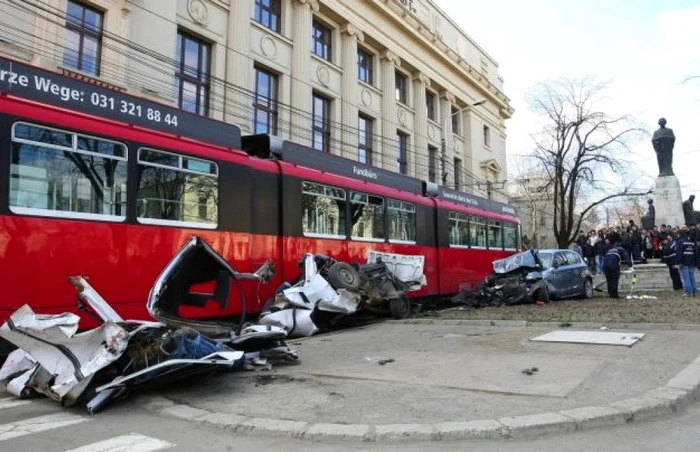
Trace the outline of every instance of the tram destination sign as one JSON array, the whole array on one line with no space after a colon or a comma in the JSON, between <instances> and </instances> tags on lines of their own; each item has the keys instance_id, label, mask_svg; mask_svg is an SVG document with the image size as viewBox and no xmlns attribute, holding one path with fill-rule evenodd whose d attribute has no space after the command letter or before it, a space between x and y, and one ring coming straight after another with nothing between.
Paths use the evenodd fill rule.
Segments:
<instances>
[{"instance_id":1,"label":"tram destination sign","mask_svg":"<svg viewBox=\"0 0 700 452\"><path fill-rule=\"evenodd\" d=\"M190 138L213 144L236 148L241 148L240 129L234 125L214 120L165 105L71 78L67 76L0 57L0 92L22 98L104 118Z\"/></svg>"},{"instance_id":2,"label":"tram destination sign","mask_svg":"<svg viewBox=\"0 0 700 452\"><path fill-rule=\"evenodd\" d=\"M501 214L517 216L517 212L515 208L506 204L464 193L443 187L439 187L438 196L443 199L467 206L475 207Z\"/></svg>"}]
</instances>

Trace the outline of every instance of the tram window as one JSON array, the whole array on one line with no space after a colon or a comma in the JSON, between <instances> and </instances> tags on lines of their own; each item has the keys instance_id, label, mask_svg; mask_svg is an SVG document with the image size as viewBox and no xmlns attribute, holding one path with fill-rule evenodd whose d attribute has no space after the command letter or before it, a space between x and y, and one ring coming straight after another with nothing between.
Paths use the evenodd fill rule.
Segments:
<instances>
[{"instance_id":1,"label":"tram window","mask_svg":"<svg viewBox=\"0 0 700 452\"><path fill-rule=\"evenodd\" d=\"M486 242L487 231L486 220L480 217L470 216L470 243L472 247L486 247L487 243Z\"/></svg>"},{"instance_id":2,"label":"tram window","mask_svg":"<svg viewBox=\"0 0 700 452\"><path fill-rule=\"evenodd\" d=\"M94 219L109 221L123 221L126 215L127 149L124 144L55 129L24 123L15 123L12 130L10 207L13 212L34 215Z\"/></svg>"},{"instance_id":3,"label":"tram window","mask_svg":"<svg viewBox=\"0 0 700 452\"><path fill-rule=\"evenodd\" d=\"M302 226L304 234L313 235L320 235L338 237L346 237L345 224L346 200L346 192L342 189L309 182L303 182L302 187Z\"/></svg>"},{"instance_id":4,"label":"tram window","mask_svg":"<svg viewBox=\"0 0 700 452\"><path fill-rule=\"evenodd\" d=\"M351 192L350 199L350 211L352 228L351 233L352 238L359 239L375 239L382 240L385 238L384 217L384 199L380 197L358 192Z\"/></svg>"},{"instance_id":5,"label":"tram window","mask_svg":"<svg viewBox=\"0 0 700 452\"><path fill-rule=\"evenodd\" d=\"M389 240L408 242L416 242L416 216L414 204L397 200L389 199L387 201L389 225Z\"/></svg>"},{"instance_id":6,"label":"tram window","mask_svg":"<svg viewBox=\"0 0 700 452\"><path fill-rule=\"evenodd\" d=\"M138 172L137 215L139 222L147 224L167 224L180 225L185 224L195 227L214 229L218 224L218 168L215 163L158 150L139 148Z\"/></svg>"},{"instance_id":7,"label":"tram window","mask_svg":"<svg viewBox=\"0 0 700 452\"><path fill-rule=\"evenodd\" d=\"M504 248L506 249L513 250L517 249L518 245L517 230L517 225L509 223L504 223L503 227L504 235Z\"/></svg>"},{"instance_id":8,"label":"tram window","mask_svg":"<svg viewBox=\"0 0 700 452\"><path fill-rule=\"evenodd\" d=\"M465 247L469 246L469 230L468 226L469 216L455 212L449 212L449 244L452 246L461 246Z\"/></svg>"},{"instance_id":9,"label":"tram window","mask_svg":"<svg viewBox=\"0 0 700 452\"><path fill-rule=\"evenodd\" d=\"M502 223L499 221L489 220L489 230L488 245L490 249L503 249Z\"/></svg>"}]
</instances>

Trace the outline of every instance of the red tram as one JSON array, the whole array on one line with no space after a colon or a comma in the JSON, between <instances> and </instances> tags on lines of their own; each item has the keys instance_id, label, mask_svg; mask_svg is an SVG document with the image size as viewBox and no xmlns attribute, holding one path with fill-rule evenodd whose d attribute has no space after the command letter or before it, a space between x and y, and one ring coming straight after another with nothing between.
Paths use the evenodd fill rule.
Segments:
<instances>
[{"instance_id":1,"label":"red tram","mask_svg":"<svg viewBox=\"0 0 700 452\"><path fill-rule=\"evenodd\" d=\"M272 257L278 270L275 279L262 288L258 299L256 286L247 288L248 312L257 313L281 282L297 277L299 258L306 252L325 254L345 261L365 261L368 249L425 256L426 287L411 296L430 297L454 294L462 283L475 283L491 272L491 261L519 250L520 227L516 212L512 207L327 154L267 136L241 136L237 127L0 57L0 323L26 302L38 312L53 313L75 310L75 291L66 278L71 275L88 275L93 286L124 318L147 318L145 300L158 273L191 235L199 235L240 271L251 271ZM227 317L241 314L235 290L225 312L216 302L182 315Z\"/></svg>"}]
</instances>

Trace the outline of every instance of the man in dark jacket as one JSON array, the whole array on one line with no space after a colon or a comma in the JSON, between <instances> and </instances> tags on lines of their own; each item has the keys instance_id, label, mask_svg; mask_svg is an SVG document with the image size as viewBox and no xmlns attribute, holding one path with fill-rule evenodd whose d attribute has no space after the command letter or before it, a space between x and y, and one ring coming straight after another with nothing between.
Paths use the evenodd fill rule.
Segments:
<instances>
[{"instance_id":1,"label":"man in dark jacket","mask_svg":"<svg viewBox=\"0 0 700 452\"><path fill-rule=\"evenodd\" d=\"M676 262L680 267L681 274L683 278L684 287L687 296L695 296L696 294L695 272L696 264L696 256L695 243L690 240L687 227L683 226L681 230L681 236L676 245Z\"/></svg>"},{"instance_id":2,"label":"man in dark jacket","mask_svg":"<svg viewBox=\"0 0 700 452\"><path fill-rule=\"evenodd\" d=\"M633 264L629 254L618 242L605 254L603 261L603 269L605 274L607 285L607 290L610 298L619 298L618 288L621 269L621 264L624 259L627 262L628 268L632 268Z\"/></svg>"},{"instance_id":3,"label":"man in dark jacket","mask_svg":"<svg viewBox=\"0 0 700 452\"><path fill-rule=\"evenodd\" d=\"M663 238L662 258L663 262L667 265L673 285L673 290L683 290L683 285L681 279L680 273L676 265L676 240L669 236Z\"/></svg>"}]
</instances>

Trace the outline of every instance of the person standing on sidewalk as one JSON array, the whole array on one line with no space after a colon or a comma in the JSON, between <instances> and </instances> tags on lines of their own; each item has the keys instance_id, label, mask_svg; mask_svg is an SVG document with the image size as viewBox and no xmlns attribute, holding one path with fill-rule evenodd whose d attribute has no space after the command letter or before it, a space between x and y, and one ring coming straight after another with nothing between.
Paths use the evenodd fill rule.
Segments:
<instances>
[{"instance_id":1,"label":"person standing on sidewalk","mask_svg":"<svg viewBox=\"0 0 700 452\"><path fill-rule=\"evenodd\" d=\"M689 232L687 226L684 225L681 229L681 236L676 245L676 262L680 269L686 294L688 296L696 296L695 268L697 263L696 261L695 244L689 237Z\"/></svg>"},{"instance_id":2,"label":"person standing on sidewalk","mask_svg":"<svg viewBox=\"0 0 700 452\"><path fill-rule=\"evenodd\" d=\"M677 259L676 246L676 242L675 238L666 235L663 239L662 260L667 265L672 282L674 291L683 289L680 273L676 264Z\"/></svg>"},{"instance_id":3,"label":"person standing on sidewalk","mask_svg":"<svg viewBox=\"0 0 700 452\"><path fill-rule=\"evenodd\" d=\"M620 298L618 291L619 281L621 270L621 264L624 259L627 263L629 269L633 268L633 263L629 254L626 249L621 246L618 241L605 255L603 261L603 269L605 274L607 286L608 295L612 298L616 299Z\"/></svg>"}]
</instances>

